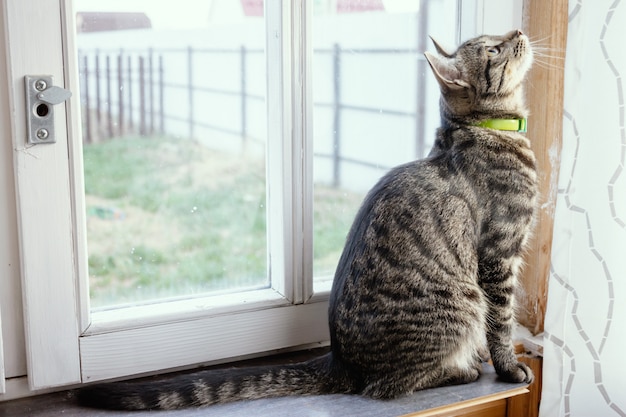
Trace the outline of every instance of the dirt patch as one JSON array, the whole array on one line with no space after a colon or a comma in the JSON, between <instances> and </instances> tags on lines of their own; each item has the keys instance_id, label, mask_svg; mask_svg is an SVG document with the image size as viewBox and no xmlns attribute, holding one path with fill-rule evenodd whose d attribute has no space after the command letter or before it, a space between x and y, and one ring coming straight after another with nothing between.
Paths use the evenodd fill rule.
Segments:
<instances>
[{"instance_id":1,"label":"dirt patch","mask_svg":"<svg viewBox=\"0 0 626 417\"><path fill-rule=\"evenodd\" d=\"M175 220L158 212L153 213L117 200L111 200L95 196L86 195L88 248L90 253L105 254L114 254L126 250L131 251L135 247L140 245L149 246L158 250L166 250L172 246L176 246L181 238L182 234Z\"/></svg>"}]
</instances>

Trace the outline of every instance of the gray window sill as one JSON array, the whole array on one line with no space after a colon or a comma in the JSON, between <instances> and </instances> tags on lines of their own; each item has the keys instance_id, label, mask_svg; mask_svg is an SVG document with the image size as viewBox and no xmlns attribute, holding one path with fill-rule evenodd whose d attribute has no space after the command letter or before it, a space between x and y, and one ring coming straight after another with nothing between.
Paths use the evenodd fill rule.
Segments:
<instances>
[{"instance_id":1,"label":"gray window sill","mask_svg":"<svg viewBox=\"0 0 626 417\"><path fill-rule=\"evenodd\" d=\"M479 380L470 384L445 387L421 391L412 395L389 401L381 401L353 395L336 395L276 398L241 402L194 409L157 412L126 412L95 410L79 407L73 399L70 393L60 393L0 403L0 415L14 416L49 417L62 415L69 417L85 416L102 417L112 416L137 417L147 415L167 417L238 417L243 416L266 417L347 417L356 416L379 417L391 417L411 415L437 415L436 410L451 412L473 405L484 404L525 393L526 384L512 384L499 381L492 366L484 364L483 374Z\"/></svg>"}]
</instances>

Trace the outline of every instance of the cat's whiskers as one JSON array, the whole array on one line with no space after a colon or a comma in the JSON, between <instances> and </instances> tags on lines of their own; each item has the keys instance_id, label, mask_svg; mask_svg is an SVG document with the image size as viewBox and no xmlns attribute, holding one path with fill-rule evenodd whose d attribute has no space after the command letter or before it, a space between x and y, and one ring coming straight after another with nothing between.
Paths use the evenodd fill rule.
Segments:
<instances>
[{"instance_id":1,"label":"cat's whiskers","mask_svg":"<svg viewBox=\"0 0 626 417\"><path fill-rule=\"evenodd\" d=\"M557 63L547 60L536 59L534 64L535 66L548 70L560 70L564 67L563 63Z\"/></svg>"},{"instance_id":2,"label":"cat's whiskers","mask_svg":"<svg viewBox=\"0 0 626 417\"><path fill-rule=\"evenodd\" d=\"M546 69L563 69L564 53L562 49L551 48L543 45L546 40L550 39L552 35L543 38L529 41L533 52L534 64L539 67Z\"/></svg>"},{"instance_id":3,"label":"cat's whiskers","mask_svg":"<svg viewBox=\"0 0 626 417\"><path fill-rule=\"evenodd\" d=\"M564 51L560 49L556 49L547 47L538 46L533 48L533 56L548 57L554 59L564 59Z\"/></svg>"},{"instance_id":4,"label":"cat's whiskers","mask_svg":"<svg viewBox=\"0 0 626 417\"><path fill-rule=\"evenodd\" d=\"M548 57L556 59L562 59L564 58L563 53L564 51L560 49L551 48L547 47L537 46L533 48L533 56L537 56Z\"/></svg>"},{"instance_id":5,"label":"cat's whiskers","mask_svg":"<svg viewBox=\"0 0 626 417\"><path fill-rule=\"evenodd\" d=\"M546 69L563 69L564 63L564 57L559 55L554 54L552 50L545 49L545 51L540 49L533 49L533 65L539 67Z\"/></svg>"},{"instance_id":6,"label":"cat's whiskers","mask_svg":"<svg viewBox=\"0 0 626 417\"><path fill-rule=\"evenodd\" d=\"M551 34L541 38L529 38L531 45L535 45L551 39L553 35Z\"/></svg>"}]
</instances>

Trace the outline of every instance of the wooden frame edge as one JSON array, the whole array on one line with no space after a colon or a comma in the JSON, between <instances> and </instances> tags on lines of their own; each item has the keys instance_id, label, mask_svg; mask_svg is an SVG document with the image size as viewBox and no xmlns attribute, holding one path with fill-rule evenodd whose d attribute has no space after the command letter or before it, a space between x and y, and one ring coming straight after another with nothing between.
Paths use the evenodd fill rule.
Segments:
<instances>
[{"instance_id":1,"label":"wooden frame edge","mask_svg":"<svg viewBox=\"0 0 626 417\"><path fill-rule=\"evenodd\" d=\"M539 175L539 193L538 209L534 234L528 246L527 263L520 280L522 290L519 296L519 305L518 320L534 334L543 333L547 299L548 280L550 267L552 239L562 140L564 73L564 62L567 39L568 15L568 0L545 1L541 0L524 0L524 10L523 29L526 34L548 51L546 56L541 57L542 64L534 66L527 81L527 100L530 111L528 134L537 159L537 167Z\"/></svg>"}]
</instances>

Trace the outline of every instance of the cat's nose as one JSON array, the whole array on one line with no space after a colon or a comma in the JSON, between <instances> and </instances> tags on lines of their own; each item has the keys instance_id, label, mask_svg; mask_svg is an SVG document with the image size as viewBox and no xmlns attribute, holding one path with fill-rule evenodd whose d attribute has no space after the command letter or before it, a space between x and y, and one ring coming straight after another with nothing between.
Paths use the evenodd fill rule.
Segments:
<instances>
[{"instance_id":1,"label":"cat's nose","mask_svg":"<svg viewBox=\"0 0 626 417\"><path fill-rule=\"evenodd\" d=\"M524 35L524 34L521 30L517 29L516 32L516 36L520 36Z\"/></svg>"}]
</instances>

